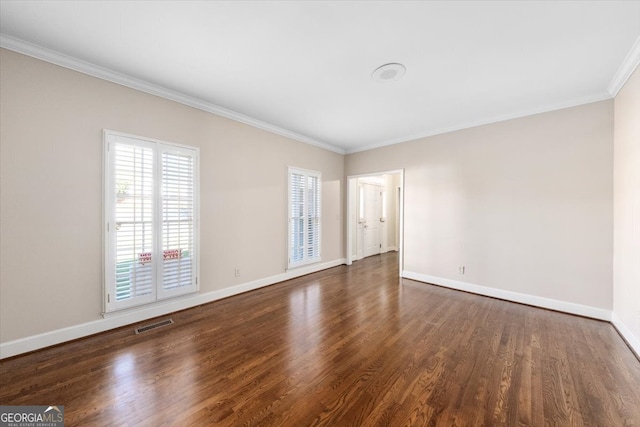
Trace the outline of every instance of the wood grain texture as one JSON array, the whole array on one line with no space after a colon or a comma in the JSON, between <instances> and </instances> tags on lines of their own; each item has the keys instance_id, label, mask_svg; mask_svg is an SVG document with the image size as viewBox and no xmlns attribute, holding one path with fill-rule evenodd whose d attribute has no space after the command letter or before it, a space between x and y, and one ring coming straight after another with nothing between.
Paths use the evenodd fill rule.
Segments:
<instances>
[{"instance_id":1,"label":"wood grain texture","mask_svg":"<svg viewBox=\"0 0 640 427\"><path fill-rule=\"evenodd\" d=\"M176 324L134 335L134 325L0 362L0 405L65 405L65 425L137 426L479 426L640 426L640 364L610 324L602 322L479 296L398 278L396 254L386 254L307 276L173 314Z\"/></svg>"}]
</instances>

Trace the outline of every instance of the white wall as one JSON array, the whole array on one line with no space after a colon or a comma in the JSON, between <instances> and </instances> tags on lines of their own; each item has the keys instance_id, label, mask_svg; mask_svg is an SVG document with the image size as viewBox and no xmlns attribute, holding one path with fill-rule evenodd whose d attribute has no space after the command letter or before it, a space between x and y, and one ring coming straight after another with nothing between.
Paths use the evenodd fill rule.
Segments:
<instances>
[{"instance_id":1,"label":"white wall","mask_svg":"<svg viewBox=\"0 0 640 427\"><path fill-rule=\"evenodd\" d=\"M3 344L66 328L88 325L83 331L95 332L118 323L101 319L102 297L102 128L200 147L201 153L201 295L249 282L254 284L267 283L269 278L282 278L286 267L287 165L322 171L323 187L322 260L343 262L343 238L344 156L298 142L221 117L5 50L0 50L0 157L0 252L0 340ZM234 268L242 270L239 279L234 276ZM67 338L76 336L65 329Z\"/></svg>"},{"instance_id":2,"label":"white wall","mask_svg":"<svg viewBox=\"0 0 640 427\"><path fill-rule=\"evenodd\" d=\"M615 98L614 153L614 225L613 278L613 322L622 333L638 354L640 354L640 69L638 67Z\"/></svg>"},{"instance_id":3,"label":"white wall","mask_svg":"<svg viewBox=\"0 0 640 427\"><path fill-rule=\"evenodd\" d=\"M613 101L595 103L464 130L345 156L345 171L348 176L380 170L405 169L404 248L405 276L445 285L601 318L608 318L612 307L612 251ZM456 268L462 264L467 268L464 275L459 275Z\"/></svg>"}]
</instances>

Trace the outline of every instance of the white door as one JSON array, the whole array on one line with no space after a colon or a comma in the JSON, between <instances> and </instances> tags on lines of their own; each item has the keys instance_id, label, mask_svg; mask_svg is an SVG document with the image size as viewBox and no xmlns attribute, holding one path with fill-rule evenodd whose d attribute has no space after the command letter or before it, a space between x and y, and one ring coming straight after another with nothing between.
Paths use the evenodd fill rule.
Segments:
<instances>
[{"instance_id":1,"label":"white door","mask_svg":"<svg viewBox=\"0 0 640 427\"><path fill-rule=\"evenodd\" d=\"M380 186L367 183L362 183L363 197L363 246L363 256L366 257L381 253L381 227L382 205L381 201L382 195L382 190Z\"/></svg>"}]
</instances>

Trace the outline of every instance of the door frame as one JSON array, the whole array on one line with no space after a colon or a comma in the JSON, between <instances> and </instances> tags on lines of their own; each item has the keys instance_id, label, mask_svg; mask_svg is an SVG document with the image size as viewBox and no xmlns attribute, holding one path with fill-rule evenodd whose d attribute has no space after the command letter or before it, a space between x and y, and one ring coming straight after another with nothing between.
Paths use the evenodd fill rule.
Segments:
<instances>
[{"instance_id":1,"label":"door frame","mask_svg":"<svg viewBox=\"0 0 640 427\"><path fill-rule=\"evenodd\" d=\"M357 195L357 187L356 182L358 178L371 177L377 177L385 175L400 174L399 192L400 196L399 204L398 233L399 237L398 246L399 276L402 278L404 262L404 199L405 169L397 169L391 170L361 174L353 175L348 175L346 181L347 206L346 225L346 264L350 266L353 262L352 252L354 243L352 236L355 225L351 219L354 214L352 205Z\"/></svg>"}]
</instances>

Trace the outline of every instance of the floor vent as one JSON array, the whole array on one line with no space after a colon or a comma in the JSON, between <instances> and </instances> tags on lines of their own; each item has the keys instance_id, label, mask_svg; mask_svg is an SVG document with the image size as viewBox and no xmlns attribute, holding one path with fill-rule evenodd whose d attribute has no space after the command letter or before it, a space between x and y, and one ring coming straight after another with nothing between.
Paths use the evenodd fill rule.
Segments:
<instances>
[{"instance_id":1,"label":"floor vent","mask_svg":"<svg viewBox=\"0 0 640 427\"><path fill-rule=\"evenodd\" d=\"M172 324L175 322L171 319L168 319L161 321L145 326L138 328L135 329L135 333L138 334L154 329L168 325Z\"/></svg>"}]
</instances>

